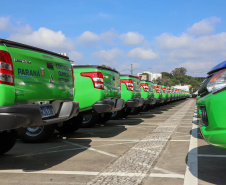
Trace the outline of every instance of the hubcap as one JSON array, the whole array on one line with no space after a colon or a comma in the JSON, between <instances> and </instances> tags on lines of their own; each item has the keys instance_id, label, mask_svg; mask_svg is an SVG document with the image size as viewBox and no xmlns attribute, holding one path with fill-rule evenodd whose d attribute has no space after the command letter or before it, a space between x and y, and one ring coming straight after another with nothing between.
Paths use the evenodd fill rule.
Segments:
<instances>
[{"instance_id":1,"label":"hubcap","mask_svg":"<svg viewBox=\"0 0 226 185\"><path fill-rule=\"evenodd\" d=\"M42 132L44 127L42 126L38 127L28 127L27 130L26 135L33 137L38 135Z\"/></svg>"}]
</instances>

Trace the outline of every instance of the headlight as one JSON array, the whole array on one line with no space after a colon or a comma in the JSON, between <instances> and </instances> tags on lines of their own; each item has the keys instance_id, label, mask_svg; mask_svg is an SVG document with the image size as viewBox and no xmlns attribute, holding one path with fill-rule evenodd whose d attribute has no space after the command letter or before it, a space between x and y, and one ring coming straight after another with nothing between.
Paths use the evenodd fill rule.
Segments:
<instances>
[{"instance_id":1,"label":"headlight","mask_svg":"<svg viewBox=\"0 0 226 185\"><path fill-rule=\"evenodd\" d=\"M208 92L212 92L214 94L224 89L225 87L226 89L226 69L222 69L224 70L221 70L215 73L211 79L210 80L208 84L207 83L207 88Z\"/></svg>"}]
</instances>

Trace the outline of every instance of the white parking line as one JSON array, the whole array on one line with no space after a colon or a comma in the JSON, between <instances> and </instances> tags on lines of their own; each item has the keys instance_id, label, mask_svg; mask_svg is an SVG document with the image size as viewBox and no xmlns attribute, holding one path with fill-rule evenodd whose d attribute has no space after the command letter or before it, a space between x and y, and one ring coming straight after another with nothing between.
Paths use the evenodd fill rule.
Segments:
<instances>
[{"instance_id":1,"label":"white parking line","mask_svg":"<svg viewBox=\"0 0 226 185\"><path fill-rule=\"evenodd\" d=\"M90 175L95 176L99 174L99 172L95 172L81 171L54 171L42 170L38 171L36 170L25 170L27 171L21 170L0 170L0 173L14 173L19 174L17 173L29 174L27 173L32 174L52 174L67 175Z\"/></svg>"},{"instance_id":2,"label":"white parking line","mask_svg":"<svg viewBox=\"0 0 226 185\"><path fill-rule=\"evenodd\" d=\"M198 157L214 157L219 158L217 157L221 158L225 158L226 156L226 155L216 155L202 154L198 154Z\"/></svg>"},{"instance_id":3,"label":"white parking line","mask_svg":"<svg viewBox=\"0 0 226 185\"><path fill-rule=\"evenodd\" d=\"M184 179L184 175L176 174L165 174L155 173L151 173L149 177L153 177L164 178L179 178Z\"/></svg>"},{"instance_id":4,"label":"white parking line","mask_svg":"<svg viewBox=\"0 0 226 185\"><path fill-rule=\"evenodd\" d=\"M178 142L189 142L191 140L171 140L169 141Z\"/></svg>"},{"instance_id":5,"label":"white parking line","mask_svg":"<svg viewBox=\"0 0 226 185\"><path fill-rule=\"evenodd\" d=\"M198 143L197 138L198 134L197 130L198 126L195 124L193 124L192 127L192 129L190 143L188 155L187 164L184 181L184 185L198 185L198 156L197 158L198 151L197 146L198 148ZM194 116L193 121L197 119ZM194 115L197 115L195 112Z\"/></svg>"},{"instance_id":6,"label":"white parking line","mask_svg":"<svg viewBox=\"0 0 226 185\"><path fill-rule=\"evenodd\" d=\"M95 176L99 174L99 172L81 171L56 171L42 170L38 171L34 170L25 170L27 171L19 170L0 170L0 174L3 173L20 174L46 174L63 175L78 175L91 176ZM143 173L124 173L110 172L106 172L101 174L104 176L117 176L138 177L144 177L147 175ZM148 176L151 177L158 177L175 178L184 178L184 175L176 174L164 174L152 173Z\"/></svg>"},{"instance_id":7,"label":"white parking line","mask_svg":"<svg viewBox=\"0 0 226 185\"><path fill-rule=\"evenodd\" d=\"M110 153L95 149L91 147L89 147L82 145L67 141L63 140L62 142L70 144L78 147L86 149L100 153L106 155L113 157L115 157L115 158L119 156L112 154L110 154Z\"/></svg>"}]
</instances>

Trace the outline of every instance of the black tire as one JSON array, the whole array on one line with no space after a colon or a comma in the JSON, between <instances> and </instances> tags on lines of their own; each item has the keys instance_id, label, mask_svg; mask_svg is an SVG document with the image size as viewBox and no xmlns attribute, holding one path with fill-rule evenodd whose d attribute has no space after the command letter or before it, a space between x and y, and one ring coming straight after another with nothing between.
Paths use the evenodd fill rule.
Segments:
<instances>
[{"instance_id":1,"label":"black tire","mask_svg":"<svg viewBox=\"0 0 226 185\"><path fill-rule=\"evenodd\" d=\"M53 125L49 125L37 127L30 127L26 128L26 132L24 133L18 134L18 136L23 142L32 143L37 143L46 142L53 134L55 129L55 125L51 124Z\"/></svg>"},{"instance_id":2,"label":"black tire","mask_svg":"<svg viewBox=\"0 0 226 185\"><path fill-rule=\"evenodd\" d=\"M141 112L146 112L152 107L148 104L144 105L141 107L140 113Z\"/></svg>"},{"instance_id":3,"label":"black tire","mask_svg":"<svg viewBox=\"0 0 226 185\"><path fill-rule=\"evenodd\" d=\"M131 112L130 113L131 115L135 115L139 114L140 110L141 112L141 107L134 107L136 108L131 108Z\"/></svg>"},{"instance_id":4,"label":"black tire","mask_svg":"<svg viewBox=\"0 0 226 185\"><path fill-rule=\"evenodd\" d=\"M81 128L83 120L83 117L80 113L78 116L74 117L71 119L64 122L63 121L63 126L59 127L56 127L56 130L59 131L59 132L64 134L73 133L79 129L80 128Z\"/></svg>"},{"instance_id":5,"label":"black tire","mask_svg":"<svg viewBox=\"0 0 226 185\"><path fill-rule=\"evenodd\" d=\"M82 127L84 128L88 128L92 127L97 123L98 123L99 118L99 114L93 111L87 111L83 113L83 118Z\"/></svg>"},{"instance_id":6,"label":"black tire","mask_svg":"<svg viewBox=\"0 0 226 185\"><path fill-rule=\"evenodd\" d=\"M1 132L0 135L0 154L3 154L7 152L15 145L17 138L17 132L14 130L8 132L7 131Z\"/></svg>"},{"instance_id":7,"label":"black tire","mask_svg":"<svg viewBox=\"0 0 226 185\"><path fill-rule=\"evenodd\" d=\"M121 110L116 112L112 112L112 114L111 119L114 120L125 118L130 114L131 108L126 107L122 109Z\"/></svg>"},{"instance_id":8,"label":"black tire","mask_svg":"<svg viewBox=\"0 0 226 185\"><path fill-rule=\"evenodd\" d=\"M112 116L112 113L110 112L108 113L103 113L99 115L99 119L98 123L101 124L103 124L110 120Z\"/></svg>"}]
</instances>

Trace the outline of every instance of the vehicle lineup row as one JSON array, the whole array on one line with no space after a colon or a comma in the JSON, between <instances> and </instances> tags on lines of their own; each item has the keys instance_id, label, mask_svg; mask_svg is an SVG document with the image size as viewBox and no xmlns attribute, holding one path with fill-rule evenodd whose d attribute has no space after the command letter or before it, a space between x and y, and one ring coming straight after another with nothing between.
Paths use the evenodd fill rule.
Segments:
<instances>
[{"instance_id":1,"label":"vehicle lineup row","mask_svg":"<svg viewBox=\"0 0 226 185\"><path fill-rule=\"evenodd\" d=\"M199 123L200 128L203 138L210 144L214 146L219 148L226 149L226 123L225 125L226 119L226 103L225 99L226 95L226 60L213 68L207 73L208 75L206 79L203 82L201 86L198 91L197 102L197 106L198 114L200 115L201 119Z\"/></svg>"},{"instance_id":2,"label":"vehicle lineup row","mask_svg":"<svg viewBox=\"0 0 226 185\"><path fill-rule=\"evenodd\" d=\"M129 114L137 114L141 111L148 111L151 107L182 99L189 97L189 93L178 89L155 84L149 81L142 81L138 77L130 75L121 75L116 71L105 67L93 65L72 65L68 57L63 55L52 52L31 46L3 39L0 39L0 89L1 93L0 102L0 117L1 121L0 128L0 154L8 152L14 145L18 137L25 142L43 142L49 139L53 133L55 129L62 133L73 133L81 127L91 127L97 124L103 124L112 119L126 118Z\"/></svg>"}]
</instances>

